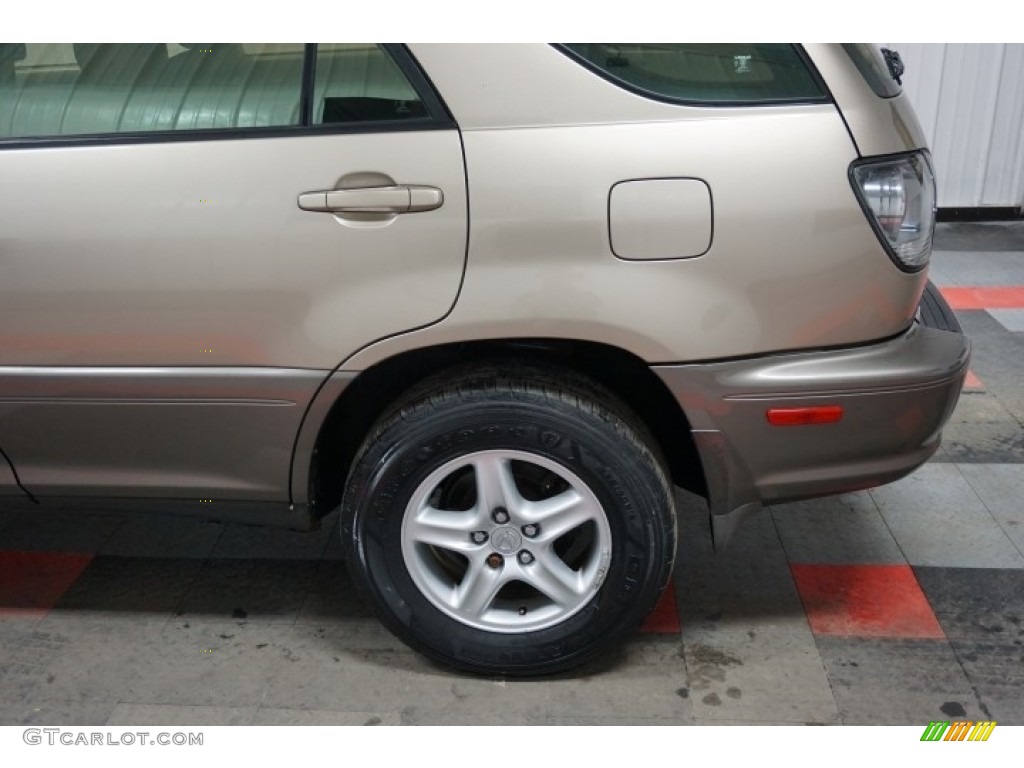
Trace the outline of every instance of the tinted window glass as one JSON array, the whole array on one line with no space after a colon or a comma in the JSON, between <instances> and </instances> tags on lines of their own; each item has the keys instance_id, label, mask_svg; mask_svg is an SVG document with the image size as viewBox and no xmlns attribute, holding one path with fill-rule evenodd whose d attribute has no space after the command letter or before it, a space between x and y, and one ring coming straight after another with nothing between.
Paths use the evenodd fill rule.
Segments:
<instances>
[{"instance_id":1,"label":"tinted window glass","mask_svg":"<svg viewBox=\"0 0 1024 768\"><path fill-rule=\"evenodd\" d=\"M901 93L901 87L892 76L879 47L871 44L843 44L844 49L854 63L864 79L878 96L885 98L893 97Z\"/></svg>"},{"instance_id":2,"label":"tinted window glass","mask_svg":"<svg viewBox=\"0 0 1024 768\"><path fill-rule=\"evenodd\" d=\"M753 103L821 100L825 94L794 46L787 44L597 44L569 44L564 46L604 76L644 95L669 101L711 103Z\"/></svg>"},{"instance_id":3,"label":"tinted window glass","mask_svg":"<svg viewBox=\"0 0 1024 768\"><path fill-rule=\"evenodd\" d=\"M313 124L322 124L390 120L403 120L427 116L426 111L416 92L399 68L382 47L368 44L320 44L317 48L316 72L313 105Z\"/></svg>"},{"instance_id":4,"label":"tinted window glass","mask_svg":"<svg viewBox=\"0 0 1024 768\"><path fill-rule=\"evenodd\" d=\"M193 43L181 44L81 44L27 44L18 59L8 62L6 79L0 75L0 137L60 136L105 133L127 133L224 128L247 128L295 125L299 119L303 49L302 45Z\"/></svg>"}]
</instances>

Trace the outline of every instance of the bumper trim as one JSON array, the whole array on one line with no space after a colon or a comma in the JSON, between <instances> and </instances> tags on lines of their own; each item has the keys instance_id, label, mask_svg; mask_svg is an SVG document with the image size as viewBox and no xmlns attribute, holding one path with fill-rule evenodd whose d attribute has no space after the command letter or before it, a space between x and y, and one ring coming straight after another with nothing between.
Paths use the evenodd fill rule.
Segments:
<instances>
[{"instance_id":1,"label":"bumper trim","mask_svg":"<svg viewBox=\"0 0 1024 768\"><path fill-rule=\"evenodd\" d=\"M894 481L918 468L939 448L941 430L956 405L970 359L970 342L963 335L915 324L900 336L875 344L839 350L796 353L717 363L652 367L679 402L689 420L706 479L716 548L724 546L741 520L757 512L762 505L860 490ZM829 403L843 406L845 416L840 422L781 429L772 427L765 416L769 407L810 407Z\"/></svg>"}]
</instances>

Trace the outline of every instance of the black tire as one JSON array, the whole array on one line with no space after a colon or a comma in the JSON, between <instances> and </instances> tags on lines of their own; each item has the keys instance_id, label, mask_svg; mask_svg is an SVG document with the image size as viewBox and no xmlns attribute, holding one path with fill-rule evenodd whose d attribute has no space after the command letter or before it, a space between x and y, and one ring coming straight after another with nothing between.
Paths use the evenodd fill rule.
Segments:
<instances>
[{"instance_id":1,"label":"black tire","mask_svg":"<svg viewBox=\"0 0 1024 768\"><path fill-rule=\"evenodd\" d=\"M583 379L547 370L491 364L451 372L423 383L379 420L355 458L342 506L342 533L352 576L365 593L383 623L403 641L434 660L467 671L491 675L522 676L556 673L586 662L623 641L651 611L671 576L676 540L673 494L661 461L644 426L611 394ZM597 572L604 575L591 597L584 595L574 613L552 625L526 631L492 631L465 622L441 610L415 582L402 550L403 524L411 498L454 459L502 451L522 452L582 482L598 503L608 523L601 529L611 549ZM477 494L478 479L469 482ZM514 479L518 491L523 480Z\"/></svg>"}]
</instances>

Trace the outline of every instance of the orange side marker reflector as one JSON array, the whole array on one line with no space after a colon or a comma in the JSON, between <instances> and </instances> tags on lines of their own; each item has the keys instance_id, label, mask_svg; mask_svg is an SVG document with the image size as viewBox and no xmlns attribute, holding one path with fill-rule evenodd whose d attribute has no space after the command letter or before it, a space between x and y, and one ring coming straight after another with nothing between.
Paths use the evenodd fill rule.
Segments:
<instances>
[{"instance_id":1,"label":"orange side marker reflector","mask_svg":"<svg viewBox=\"0 0 1024 768\"><path fill-rule=\"evenodd\" d=\"M771 408L767 410L767 418L769 423L774 426L796 426L833 423L840 421L843 415L843 407L836 405L789 408Z\"/></svg>"}]
</instances>

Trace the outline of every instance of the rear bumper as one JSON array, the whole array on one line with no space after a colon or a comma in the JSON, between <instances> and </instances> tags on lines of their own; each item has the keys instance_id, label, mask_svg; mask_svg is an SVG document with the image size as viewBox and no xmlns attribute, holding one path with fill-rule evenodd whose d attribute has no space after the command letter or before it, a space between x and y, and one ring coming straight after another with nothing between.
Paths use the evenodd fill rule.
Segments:
<instances>
[{"instance_id":1,"label":"rear bumper","mask_svg":"<svg viewBox=\"0 0 1024 768\"><path fill-rule=\"evenodd\" d=\"M931 328L915 321L908 331L894 339L861 347L704 364L656 367L652 368L674 394L689 419L703 464L717 545L721 545L741 519L770 503L860 490L896 480L922 465L939 447L941 430L957 403L969 362L971 344L963 334ZM817 406L838 404L844 411L840 421L829 424L778 427L769 424L766 415L768 408Z\"/></svg>"}]
</instances>

